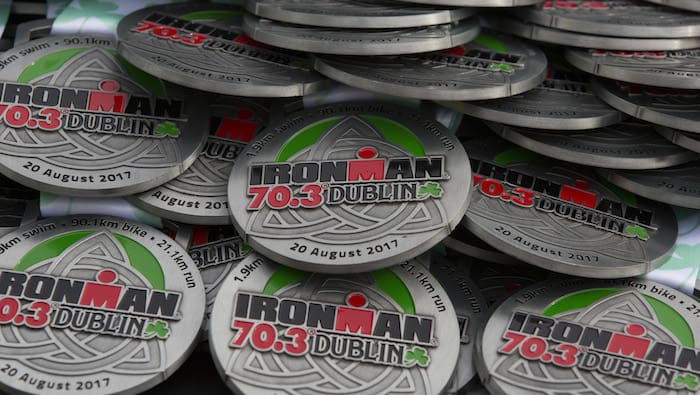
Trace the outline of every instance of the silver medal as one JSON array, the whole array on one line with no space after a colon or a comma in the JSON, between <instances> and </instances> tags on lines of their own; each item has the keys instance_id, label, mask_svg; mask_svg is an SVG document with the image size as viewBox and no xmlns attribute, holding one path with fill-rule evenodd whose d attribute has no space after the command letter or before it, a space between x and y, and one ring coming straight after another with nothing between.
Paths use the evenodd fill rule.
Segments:
<instances>
[{"instance_id":1,"label":"silver medal","mask_svg":"<svg viewBox=\"0 0 700 395\"><path fill-rule=\"evenodd\" d=\"M643 197L677 206L700 209L700 162L696 161L689 163L669 168L650 170L629 170L627 171L602 169L598 170L608 181L624 189Z\"/></svg>"},{"instance_id":2,"label":"silver medal","mask_svg":"<svg viewBox=\"0 0 700 395\"><path fill-rule=\"evenodd\" d=\"M229 200L236 229L255 250L280 262L303 270L336 273L360 272L393 265L420 255L448 235L462 217L468 202L470 172L465 166L467 158L461 145L438 124L410 110L377 102L327 105L292 114L283 123L270 127L251 142L234 164L229 183Z\"/></svg>"},{"instance_id":3,"label":"silver medal","mask_svg":"<svg viewBox=\"0 0 700 395\"><path fill-rule=\"evenodd\" d=\"M331 78L348 85L379 93L390 93L407 97L430 100L474 100L506 97L521 93L536 87L545 77L547 60L543 52L537 48L524 42L493 31L485 31L469 43L439 52L398 56L372 57L349 56L345 57L319 56L315 62L316 69Z\"/></svg>"},{"instance_id":4,"label":"silver medal","mask_svg":"<svg viewBox=\"0 0 700 395\"><path fill-rule=\"evenodd\" d=\"M700 47L700 37L662 38L639 38L606 36L580 33L557 29L517 20L511 17L489 18L489 27L521 37L546 43L577 47L629 51L657 51L690 49Z\"/></svg>"},{"instance_id":5,"label":"silver medal","mask_svg":"<svg viewBox=\"0 0 700 395\"><path fill-rule=\"evenodd\" d=\"M247 0L246 9L260 17L283 22L305 25L357 29L418 27L451 23L473 15L477 9L471 8L461 8L429 7L398 3L394 1L340 0Z\"/></svg>"},{"instance_id":6,"label":"silver medal","mask_svg":"<svg viewBox=\"0 0 700 395\"><path fill-rule=\"evenodd\" d=\"M280 97L301 96L322 88L325 79L313 71L308 55L270 47L256 42L242 33L243 10L225 4L191 3L155 6L139 10L123 18L118 26L119 52L131 62L144 70L167 80L189 87L221 94L259 97Z\"/></svg>"},{"instance_id":7,"label":"silver medal","mask_svg":"<svg viewBox=\"0 0 700 395\"><path fill-rule=\"evenodd\" d=\"M492 100L468 101L455 102L441 101L440 104L459 112L482 119L512 125L531 128L559 130L572 130L591 129L611 125L620 121L622 117L621 113L607 105L592 93L587 76L550 60L545 80L535 88L507 98Z\"/></svg>"},{"instance_id":8,"label":"silver medal","mask_svg":"<svg viewBox=\"0 0 700 395\"><path fill-rule=\"evenodd\" d=\"M674 89L634 84L618 81L595 79L592 86L596 94L607 103L625 113L655 124L696 133L700 133L700 91L696 90Z\"/></svg>"},{"instance_id":9,"label":"silver medal","mask_svg":"<svg viewBox=\"0 0 700 395\"><path fill-rule=\"evenodd\" d=\"M675 38L700 36L700 15L671 8L632 0L601 0L593 2L584 0L570 0L565 2L549 1L512 12L514 16L536 24L558 29L602 36L642 38Z\"/></svg>"},{"instance_id":10,"label":"silver medal","mask_svg":"<svg viewBox=\"0 0 700 395\"><path fill-rule=\"evenodd\" d=\"M554 271L579 276L601 278L624 277L644 274L661 265L671 254L677 234L677 223L671 208L628 194L595 177L590 170L543 158L532 152L506 143L496 137L483 136L464 143L470 157L475 189L464 222L473 233L493 246L528 263Z\"/></svg>"},{"instance_id":11,"label":"silver medal","mask_svg":"<svg viewBox=\"0 0 700 395\"><path fill-rule=\"evenodd\" d=\"M566 60L574 66L586 72L615 80L639 84L681 89L700 89L700 50L695 49L674 51L640 51L641 47L630 51L614 51L587 49L566 49L565 54Z\"/></svg>"},{"instance_id":12,"label":"silver medal","mask_svg":"<svg viewBox=\"0 0 700 395\"><path fill-rule=\"evenodd\" d=\"M87 393L94 394L130 394L143 391L166 379L181 365L196 345L203 318L204 290L201 278L186 251L164 234L148 226L114 217L74 216L52 218L29 224L1 238L0 289L0 361L7 370L1 374L0 389L16 393L49 394Z\"/></svg>"},{"instance_id":13,"label":"silver medal","mask_svg":"<svg viewBox=\"0 0 700 395\"><path fill-rule=\"evenodd\" d=\"M522 128L489 122L487 124L492 130L505 139L542 155L568 162L589 166L616 169L658 169L686 163L698 158L698 154L672 143L657 133L654 125L637 121L628 121L602 128L574 133L556 133L549 131Z\"/></svg>"},{"instance_id":14,"label":"silver medal","mask_svg":"<svg viewBox=\"0 0 700 395\"><path fill-rule=\"evenodd\" d=\"M573 278L561 278L534 285L515 294L496 309L479 335L476 361L481 379L491 394L525 394L584 393L594 395L618 394L623 395L654 394L678 395L696 393L700 369L689 361L700 352L700 311L694 298L664 285L640 279L626 279L599 281Z\"/></svg>"},{"instance_id":15,"label":"silver medal","mask_svg":"<svg viewBox=\"0 0 700 395\"><path fill-rule=\"evenodd\" d=\"M646 1L654 3L660 4L671 7L689 10L697 12L700 12L700 4L695 0L646 0Z\"/></svg>"},{"instance_id":16,"label":"silver medal","mask_svg":"<svg viewBox=\"0 0 700 395\"><path fill-rule=\"evenodd\" d=\"M675 144L676 144L689 150L700 153L700 136L695 133L690 133L672 129L664 127L658 127L657 132Z\"/></svg>"},{"instance_id":17,"label":"silver medal","mask_svg":"<svg viewBox=\"0 0 700 395\"><path fill-rule=\"evenodd\" d=\"M209 333L211 352L218 369L229 387L236 393L270 395L310 393L323 394L391 394L407 392L426 395L442 393L451 377L458 360L460 334L455 311L446 293L435 278L419 263L409 262L390 268L363 274L328 275L304 272L278 265L258 255L251 254L233 270L223 283L214 305Z\"/></svg>"},{"instance_id":18,"label":"silver medal","mask_svg":"<svg viewBox=\"0 0 700 395\"><path fill-rule=\"evenodd\" d=\"M4 53L0 58L3 65L2 99L0 119L0 170L9 177L39 190L63 195L94 196L121 196L146 190L178 176L195 160L206 140L207 108L200 95L181 90L135 68L115 52L115 41L106 37L78 35L50 37L34 40Z\"/></svg>"},{"instance_id":19,"label":"silver medal","mask_svg":"<svg viewBox=\"0 0 700 395\"><path fill-rule=\"evenodd\" d=\"M394 29L348 29L302 26L258 18L249 14L244 17L243 30L255 40L278 47L307 52L342 55L392 55L427 52L441 50L464 44L472 40L478 33L480 29L478 20L474 18L458 21L450 24Z\"/></svg>"}]
</instances>

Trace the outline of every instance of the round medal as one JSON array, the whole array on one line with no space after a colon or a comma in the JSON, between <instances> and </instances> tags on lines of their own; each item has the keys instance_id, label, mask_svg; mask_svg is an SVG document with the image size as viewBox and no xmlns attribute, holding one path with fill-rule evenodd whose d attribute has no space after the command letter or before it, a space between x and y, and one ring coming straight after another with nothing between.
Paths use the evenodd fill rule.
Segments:
<instances>
[{"instance_id":1,"label":"round medal","mask_svg":"<svg viewBox=\"0 0 700 395\"><path fill-rule=\"evenodd\" d=\"M209 338L212 355L220 373L230 388L236 393L265 395L313 392L317 394L358 393L384 394L408 392L418 394L439 394L447 386L458 360L460 335L455 311L446 293L435 278L420 263L410 262L390 268L362 274L327 275L300 271L276 264L252 253L232 271L223 283L215 302L210 325Z\"/></svg>"},{"instance_id":2,"label":"round medal","mask_svg":"<svg viewBox=\"0 0 700 395\"><path fill-rule=\"evenodd\" d=\"M229 183L229 200L236 229L255 250L287 265L310 271L341 273L373 270L406 261L426 251L449 234L466 210L470 188L466 154L460 144L438 124L406 109L377 102L365 102L323 106L290 115L285 122L270 127L247 147L234 164Z\"/></svg>"},{"instance_id":3,"label":"round medal","mask_svg":"<svg viewBox=\"0 0 700 395\"><path fill-rule=\"evenodd\" d=\"M181 365L197 343L203 321L204 287L196 268L184 249L164 234L148 226L114 217L73 216L52 218L26 225L0 239L0 354L5 371L1 373L0 388L11 392L53 395L84 392L94 394L129 394L143 391L166 379Z\"/></svg>"}]
</instances>

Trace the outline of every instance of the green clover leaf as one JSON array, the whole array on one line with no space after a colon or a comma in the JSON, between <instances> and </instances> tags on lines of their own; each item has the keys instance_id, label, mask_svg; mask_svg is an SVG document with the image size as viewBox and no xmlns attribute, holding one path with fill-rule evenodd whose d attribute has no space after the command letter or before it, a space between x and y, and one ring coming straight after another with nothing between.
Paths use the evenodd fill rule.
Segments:
<instances>
[{"instance_id":1,"label":"green clover leaf","mask_svg":"<svg viewBox=\"0 0 700 395\"><path fill-rule=\"evenodd\" d=\"M649 236L646 230L640 226L634 225L636 226L627 226L624 231L625 234L636 236L640 239L643 240L648 240Z\"/></svg>"},{"instance_id":2,"label":"green clover leaf","mask_svg":"<svg viewBox=\"0 0 700 395\"><path fill-rule=\"evenodd\" d=\"M424 198L432 197L435 198L440 198L443 194L443 190L438 183L434 182L428 182L418 187L418 193L419 197Z\"/></svg>"},{"instance_id":3,"label":"green clover leaf","mask_svg":"<svg viewBox=\"0 0 700 395\"><path fill-rule=\"evenodd\" d=\"M688 373L684 375L679 375L675 377L674 384L681 387L684 386L691 390L696 390L699 384L698 379L695 375Z\"/></svg>"},{"instance_id":4,"label":"green clover leaf","mask_svg":"<svg viewBox=\"0 0 700 395\"><path fill-rule=\"evenodd\" d=\"M499 63L498 64L494 63L489 66L489 70L496 71L511 72L513 71L513 67L507 64Z\"/></svg>"},{"instance_id":5,"label":"green clover leaf","mask_svg":"<svg viewBox=\"0 0 700 395\"><path fill-rule=\"evenodd\" d=\"M160 123L155 126L155 133L163 135L165 134L169 135L173 137L177 137L179 135L180 131L178 127L175 123L170 121Z\"/></svg>"},{"instance_id":6,"label":"green clover leaf","mask_svg":"<svg viewBox=\"0 0 700 395\"><path fill-rule=\"evenodd\" d=\"M426 349L419 347L415 347L411 350L407 350L405 357L406 364L411 364L411 362L416 363L421 367L425 367L429 364L430 358L427 354Z\"/></svg>"},{"instance_id":7,"label":"green clover leaf","mask_svg":"<svg viewBox=\"0 0 700 395\"><path fill-rule=\"evenodd\" d=\"M145 333L147 338L151 338L156 336L161 339L167 338L170 332L167 322L159 320L155 321L150 323L146 326Z\"/></svg>"}]
</instances>

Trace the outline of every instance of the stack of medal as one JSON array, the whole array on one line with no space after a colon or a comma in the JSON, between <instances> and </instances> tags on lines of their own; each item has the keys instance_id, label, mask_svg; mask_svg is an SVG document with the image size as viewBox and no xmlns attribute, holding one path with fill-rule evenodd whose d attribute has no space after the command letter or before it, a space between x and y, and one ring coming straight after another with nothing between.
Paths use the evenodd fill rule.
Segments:
<instances>
[{"instance_id":1,"label":"stack of medal","mask_svg":"<svg viewBox=\"0 0 700 395\"><path fill-rule=\"evenodd\" d=\"M653 200L697 209L697 149L693 149L692 132L699 133L697 92L678 88L693 88L698 71L695 65L697 40L700 14L641 2L621 1L547 1L509 14L487 17L487 26L541 42L550 62L547 77L542 85L521 95L501 100L442 102L446 106L482 120L494 135L468 130L461 134L472 165L475 189L465 220L466 228L496 248L529 263L556 272L602 280L556 277L520 290L529 278L500 275L514 295L493 310L477 341L476 365L481 380L492 394L596 393L698 393L700 370L689 361L698 355L699 312L695 300L666 286L640 279L615 279L642 275L680 257L671 256L677 227L673 211ZM447 245L475 256L494 258L454 238ZM659 350L666 347L677 350L672 358L659 357ZM599 48L594 50L555 47L551 44ZM664 309L674 316L669 322L661 318ZM681 354L694 355L691 359L675 358Z\"/></svg>"},{"instance_id":2,"label":"stack of medal","mask_svg":"<svg viewBox=\"0 0 700 395\"><path fill-rule=\"evenodd\" d=\"M5 235L0 242L0 357L5 368L0 381L0 392L30 394L85 393L116 394L147 390L167 378L186 361L200 337L204 317L205 293L202 277L185 249L158 230L135 221L103 215L76 215L38 220L39 194L8 179L44 192L70 196L122 196L152 188L182 174L196 159L205 143L209 115L202 95L173 86L134 67L117 53L116 40L106 36L78 34L46 37L52 23L37 18L15 26L15 13L28 8L13 4L8 33L16 45L2 54L2 138L1 159L2 231Z\"/></svg>"},{"instance_id":3,"label":"stack of medal","mask_svg":"<svg viewBox=\"0 0 700 395\"><path fill-rule=\"evenodd\" d=\"M250 249L231 225L227 186L233 162L256 139L263 128L296 104L262 99L299 96L319 89L324 78L312 71L308 56L259 44L241 34L242 12L228 6L186 4L151 8L127 16L120 26L120 47L109 37L86 35L45 36L53 22L38 21L19 30L16 47L3 55L3 101L7 102L0 167L5 175L42 191L56 194L48 205L65 197L127 197L133 205L161 217L165 234L134 221L102 216L72 216L51 218L27 225L3 239L4 268L2 281L3 360L9 363L1 389L21 393L80 391L109 394L141 392L166 379L183 364L209 321L212 338L215 360L228 385L248 392L275 391L289 384L259 372L250 376L249 365L243 364L240 372L230 366L232 353L280 359L294 372L302 360L320 375L331 372L322 364L332 345L341 386L351 374L359 391L373 392L384 384L389 390L413 388L422 393L441 393L457 364L459 339L457 317L446 293L419 263L404 263L440 241L465 214L469 172L448 179L454 197L433 203L442 194L440 181L468 163L464 150L436 124L401 109L365 103L336 110L347 117L334 130L338 141L347 142L364 136L369 145L356 147L337 157L355 165L355 178L383 162L377 155L420 156L428 176L406 184L415 196L420 180L421 196L376 208L369 201L354 234L373 232L382 239L350 241L344 252L329 250L349 230L332 221L325 225L329 234L315 270L345 255L342 276L305 273L253 255L233 270ZM311 209L321 190L310 190L284 205L303 205L307 213L317 217L325 208ZM467 17L473 12L459 9L426 13L428 23ZM209 316L218 289L243 316L231 323L231 304ZM284 302L279 319L254 312L272 300ZM478 24L472 19L459 40L465 43L478 32ZM444 146L454 150L449 163L440 155ZM306 233L323 240L319 223ZM86 212L102 206L89 202L77 210ZM291 161L306 152L285 150ZM276 190L264 203L285 198ZM356 353L366 354L360 367L345 364L362 359ZM317 320L319 333L310 333L313 318ZM375 253L360 263L351 258ZM435 48L453 46L450 38ZM325 292L296 293L321 287ZM353 126L360 131L351 137L346 135ZM238 206L244 201L234 196L229 200ZM325 111L308 116L330 118ZM387 260L381 249L394 249ZM250 157L265 144L252 146ZM394 227L393 238L382 234ZM418 225L427 220L428 232ZM405 233L416 237L396 240ZM245 232L253 245L253 231ZM352 341L352 349L338 351ZM392 129L405 122L406 130ZM211 92L205 96L190 88Z\"/></svg>"},{"instance_id":4,"label":"stack of medal","mask_svg":"<svg viewBox=\"0 0 700 395\"><path fill-rule=\"evenodd\" d=\"M438 124L401 108L377 102L324 106L286 116L280 112L296 106L287 101L267 130L254 135L254 122L237 122L229 126L231 136L248 127L247 148L235 151L236 163L220 171L230 175L227 200L216 202L223 208L219 223L226 223L231 209L236 229L256 251L237 265L208 275L219 287L209 324L209 339L213 358L227 385L236 393L265 394L306 391L352 393L441 393L448 387L459 389L475 376L470 340L458 364L466 369L457 372L461 328L486 312L477 290L469 297L448 266L433 268L433 274L446 282L444 291L436 278L415 259L446 236L463 217L468 201L469 173L464 171L467 158L461 145ZM225 31L208 31L193 25L188 29L211 36L201 49L186 45L174 52L162 36L167 26L179 27L198 10L203 18L212 16L211 9L174 6L142 11L123 20L121 53L136 65L179 83L216 91L261 96L306 94L318 89L319 75L309 72L312 64L299 50L348 54L398 54L444 49L473 40L480 28L467 8L385 4L345 1L341 2L249 2L248 9L267 19L259 20L252 15L226 15L224 28L240 22L253 39L243 36L234 37L234 46L216 38L230 39ZM188 222L210 218L189 218L184 214L195 210L179 206L200 204L209 181L190 189L189 198L174 194L182 187L140 194L133 203L167 218ZM228 249L204 244L197 256L201 268L223 266ZM343 29L303 26L310 21L320 21ZM460 299L459 319L449 299L456 296ZM470 325L463 339L476 336L476 325ZM248 249L239 239L236 258ZM467 308L470 297L477 302L473 312ZM181 59L194 59L184 71ZM195 176L208 175L206 167ZM205 155L216 155L214 150L205 150ZM190 78L192 68L201 72Z\"/></svg>"},{"instance_id":5,"label":"stack of medal","mask_svg":"<svg viewBox=\"0 0 700 395\"><path fill-rule=\"evenodd\" d=\"M660 278L681 265L673 260L688 256L680 241L693 239L700 215L686 209L679 223L667 203L699 209L696 172L700 140L695 59L700 33L700 7L688 0L623 1L447 0L364 1L360 0L250 0L242 10L226 4L187 3L140 8L136 1L94 8L75 0L61 13L53 0L45 12L58 18L13 25L13 14L37 14L38 3L16 2L7 33L16 46L1 55L0 208L0 258L0 393L91 394L226 392L249 394L414 394L695 393L700 391L700 309L691 296L639 277L654 272ZM325 77L355 88L358 97L392 94L410 109L374 99L325 105L337 92ZM455 133L434 120L420 100L432 100L468 116ZM37 191L42 191L42 215L64 211L70 215L38 220ZM210 353L190 354L208 337ZM474 8L487 9L482 30ZM113 29L118 35L75 34ZM600 48L591 50L556 47L549 44ZM215 369L224 382L211 378Z\"/></svg>"}]
</instances>

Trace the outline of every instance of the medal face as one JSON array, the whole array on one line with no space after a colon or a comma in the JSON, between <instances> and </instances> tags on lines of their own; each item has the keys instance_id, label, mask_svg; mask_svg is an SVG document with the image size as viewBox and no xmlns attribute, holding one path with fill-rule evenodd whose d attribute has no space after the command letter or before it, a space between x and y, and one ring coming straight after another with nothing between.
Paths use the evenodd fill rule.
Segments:
<instances>
[{"instance_id":1,"label":"medal face","mask_svg":"<svg viewBox=\"0 0 700 395\"><path fill-rule=\"evenodd\" d=\"M164 79L186 86L214 93L255 97L280 97L301 96L319 89L325 79L313 70L307 54L275 48L256 42L242 32L243 10L226 5L203 3L182 3L173 5L160 5L139 10L123 18L118 26L119 50L122 55L139 67Z\"/></svg>"},{"instance_id":2,"label":"medal face","mask_svg":"<svg viewBox=\"0 0 700 395\"><path fill-rule=\"evenodd\" d=\"M232 390L239 393L272 394L296 394L312 391L322 394L351 393L394 394L408 391L420 394L437 394L442 392L452 375L460 351L457 318L448 296L434 277L420 264L414 261L390 268L362 274L329 275L303 272L276 264L252 253L235 268L224 282L215 302L210 325L209 338L212 354L219 370ZM288 373L280 376L280 369Z\"/></svg>"},{"instance_id":3,"label":"medal face","mask_svg":"<svg viewBox=\"0 0 700 395\"><path fill-rule=\"evenodd\" d=\"M531 394L550 394L561 392L585 391L592 394L609 394L611 390L619 394L661 393L668 394L684 394L697 392L700 370L694 362L699 352L700 326L696 300L669 287L645 280L627 279L598 281L567 278L534 285L517 293L496 309L480 334L476 361L480 375L488 390L494 394L526 393Z\"/></svg>"},{"instance_id":4,"label":"medal face","mask_svg":"<svg viewBox=\"0 0 700 395\"><path fill-rule=\"evenodd\" d=\"M601 179L588 169L543 158L530 151L509 144L493 136L484 136L464 142L471 160L475 187L464 223L473 233L493 246L528 263L565 274L602 278L624 277L644 274L661 265L671 253L677 234L677 222L670 207L652 202L624 192Z\"/></svg>"},{"instance_id":5,"label":"medal face","mask_svg":"<svg viewBox=\"0 0 700 395\"><path fill-rule=\"evenodd\" d=\"M204 286L195 266L184 250L163 233L145 225L112 217L73 216L47 219L24 226L0 239L0 314L0 360L7 369L0 381L0 388L11 392L45 394L64 394L88 389L97 394L118 394L144 391L164 380L182 364L196 343L203 320Z\"/></svg>"},{"instance_id":6,"label":"medal face","mask_svg":"<svg viewBox=\"0 0 700 395\"><path fill-rule=\"evenodd\" d=\"M181 174L196 158L206 139L207 110L199 95L185 92L135 68L116 53L114 42L109 38L78 35L37 39L4 53L0 59L3 65L0 134L0 170L7 176L36 189L63 195L96 196L124 195L149 189Z\"/></svg>"},{"instance_id":7,"label":"medal face","mask_svg":"<svg viewBox=\"0 0 700 395\"><path fill-rule=\"evenodd\" d=\"M229 198L235 227L254 249L283 263L303 270L340 273L367 271L396 264L419 255L444 238L459 221L466 208L470 188L466 154L460 144L439 125L404 109L379 103L353 103L320 107L291 115L284 123L269 128L246 148L234 165L229 184Z\"/></svg>"}]
</instances>

